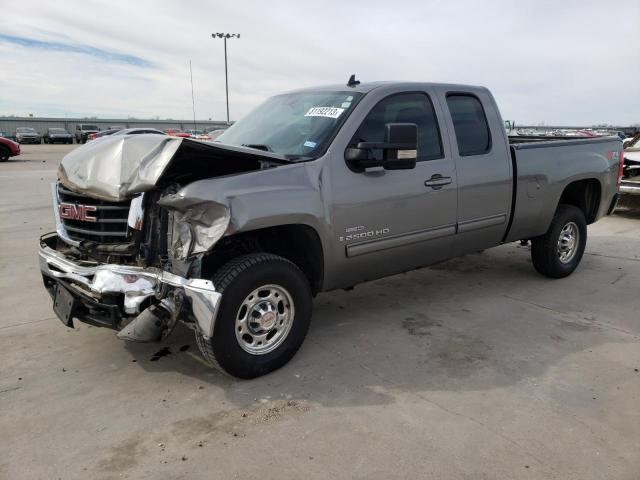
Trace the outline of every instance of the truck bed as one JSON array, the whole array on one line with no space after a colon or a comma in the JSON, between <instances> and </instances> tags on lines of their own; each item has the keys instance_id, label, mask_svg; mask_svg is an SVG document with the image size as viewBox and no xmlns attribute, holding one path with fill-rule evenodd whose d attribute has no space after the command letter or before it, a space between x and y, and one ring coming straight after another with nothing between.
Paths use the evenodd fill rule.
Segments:
<instances>
[{"instance_id":1,"label":"truck bed","mask_svg":"<svg viewBox=\"0 0 640 480\"><path fill-rule=\"evenodd\" d=\"M509 144L536 143L543 142L547 142L547 143L556 141L560 142L571 141L588 141L605 138L613 138L611 137L588 137L554 136L537 136L533 135L529 136L521 135L516 135L512 136L508 136Z\"/></svg>"},{"instance_id":2,"label":"truck bed","mask_svg":"<svg viewBox=\"0 0 640 480\"><path fill-rule=\"evenodd\" d=\"M622 142L617 136L605 137L578 138L574 137L536 137L535 142L525 137L509 137L514 179L514 193L512 205L511 223L504 241L512 241L531 238L545 233L552 219L562 193L570 183L582 181L598 182L594 185L594 196L599 197L583 199L588 206L593 205L593 211L586 221L591 223L607 213L618 190L617 179L619 164L619 153L622 149Z\"/></svg>"}]
</instances>

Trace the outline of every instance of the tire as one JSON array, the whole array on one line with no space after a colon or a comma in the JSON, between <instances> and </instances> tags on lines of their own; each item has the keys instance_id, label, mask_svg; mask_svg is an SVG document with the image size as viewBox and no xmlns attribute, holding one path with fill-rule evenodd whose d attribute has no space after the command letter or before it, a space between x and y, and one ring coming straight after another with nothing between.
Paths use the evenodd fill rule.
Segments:
<instances>
[{"instance_id":1,"label":"tire","mask_svg":"<svg viewBox=\"0 0 640 480\"><path fill-rule=\"evenodd\" d=\"M204 358L221 371L235 377L246 379L262 376L283 366L293 357L303 342L310 324L312 308L312 296L308 279L296 265L281 257L266 253L256 253L235 258L219 269L212 279L217 291L223 293L212 338L206 338L196 331L196 341ZM265 343L258 341L261 334ZM267 291L270 295L264 298Z\"/></svg>"},{"instance_id":2,"label":"tire","mask_svg":"<svg viewBox=\"0 0 640 480\"><path fill-rule=\"evenodd\" d=\"M2 145L0 145L0 162L4 162L9 160L10 156L10 152L9 149Z\"/></svg>"},{"instance_id":3,"label":"tire","mask_svg":"<svg viewBox=\"0 0 640 480\"><path fill-rule=\"evenodd\" d=\"M541 274L551 278L562 278L568 276L577 268L583 256L587 239L587 228L584 213L576 206L561 204L557 209L547 233L532 240L531 255L534 268Z\"/></svg>"}]
</instances>

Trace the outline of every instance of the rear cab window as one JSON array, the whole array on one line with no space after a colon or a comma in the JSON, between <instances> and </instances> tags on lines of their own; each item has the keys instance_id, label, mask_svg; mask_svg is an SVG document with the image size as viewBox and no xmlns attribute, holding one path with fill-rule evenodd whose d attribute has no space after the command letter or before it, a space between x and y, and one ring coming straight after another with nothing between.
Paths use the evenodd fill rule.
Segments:
<instances>
[{"instance_id":1,"label":"rear cab window","mask_svg":"<svg viewBox=\"0 0 640 480\"><path fill-rule=\"evenodd\" d=\"M448 107L454 128L459 154L461 156L481 155L490 152L492 143L490 131L486 116L481 101L475 96L468 93L449 93L446 98Z\"/></svg>"}]
</instances>

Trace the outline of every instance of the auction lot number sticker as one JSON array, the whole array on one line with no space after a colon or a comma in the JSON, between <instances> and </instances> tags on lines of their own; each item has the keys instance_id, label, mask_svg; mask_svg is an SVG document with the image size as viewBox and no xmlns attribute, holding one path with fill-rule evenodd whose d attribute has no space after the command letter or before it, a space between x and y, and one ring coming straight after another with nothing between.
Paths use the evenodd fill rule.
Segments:
<instances>
[{"instance_id":1,"label":"auction lot number sticker","mask_svg":"<svg viewBox=\"0 0 640 480\"><path fill-rule=\"evenodd\" d=\"M337 119L344 111L344 108L332 107L311 107L304 116L309 117L325 117Z\"/></svg>"}]
</instances>

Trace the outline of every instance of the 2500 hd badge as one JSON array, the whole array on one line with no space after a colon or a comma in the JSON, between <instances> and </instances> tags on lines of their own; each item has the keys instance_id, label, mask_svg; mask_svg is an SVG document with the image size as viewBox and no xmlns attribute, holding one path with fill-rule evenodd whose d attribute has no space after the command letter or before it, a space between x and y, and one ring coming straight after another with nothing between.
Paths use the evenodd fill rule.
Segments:
<instances>
[{"instance_id":1,"label":"2500 hd badge","mask_svg":"<svg viewBox=\"0 0 640 480\"><path fill-rule=\"evenodd\" d=\"M339 242L349 242L347 241L366 239L388 234L390 233L390 229L386 227L379 229L364 231L366 227L364 226L359 226L355 227L349 227L345 229L346 236L339 236Z\"/></svg>"}]
</instances>

